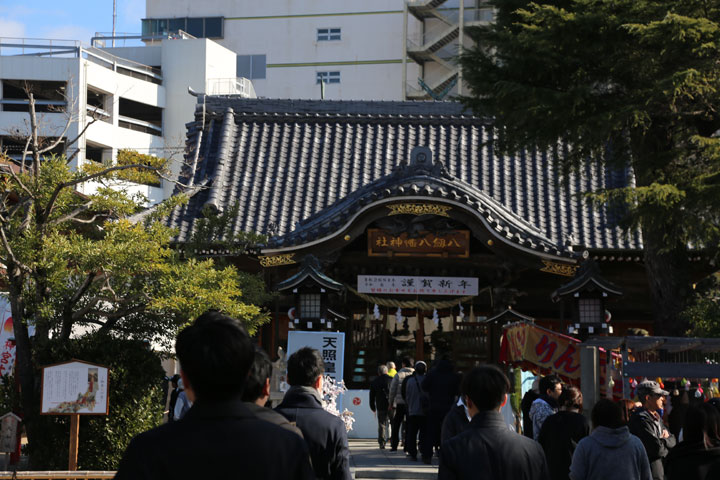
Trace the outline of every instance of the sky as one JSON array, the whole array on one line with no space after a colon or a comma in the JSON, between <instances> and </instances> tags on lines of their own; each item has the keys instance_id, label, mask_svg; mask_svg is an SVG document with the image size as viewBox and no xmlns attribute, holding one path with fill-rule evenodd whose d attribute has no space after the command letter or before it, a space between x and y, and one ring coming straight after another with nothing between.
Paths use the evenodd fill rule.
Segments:
<instances>
[{"instance_id":1,"label":"sky","mask_svg":"<svg viewBox=\"0 0 720 480\"><path fill-rule=\"evenodd\" d=\"M0 37L39 38L48 39L79 40L88 45L96 32L112 32L113 0L0 0ZM140 34L141 29L141 19L145 14L145 0L117 0L117 16L116 33Z\"/></svg>"}]
</instances>

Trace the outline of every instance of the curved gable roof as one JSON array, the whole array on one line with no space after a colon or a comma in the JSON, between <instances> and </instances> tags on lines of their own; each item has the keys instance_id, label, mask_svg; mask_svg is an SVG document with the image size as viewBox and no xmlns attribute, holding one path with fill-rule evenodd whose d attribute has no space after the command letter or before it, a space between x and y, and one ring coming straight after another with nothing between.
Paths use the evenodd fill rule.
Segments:
<instances>
[{"instance_id":1,"label":"curved gable roof","mask_svg":"<svg viewBox=\"0 0 720 480\"><path fill-rule=\"evenodd\" d=\"M363 202L373 201L372 195L423 196L464 203L482 213L495 230L511 237L519 234L529 242L562 251L570 243L593 249L641 249L640 235L625 236L608 211L590 207L579 196L584 192L627 185L631 178L627 172L612 171L596 164L562 182L552 160L563 152L524 151L512 156L496 156L490 143L494 130L487 120L470 114L457 102L375 102L268 100L221 96L206 98L206 115L199 104L195 122L188 125L186 164L181 176L194 186L206 181L209 187L193 195L188 204L174 210L168 222L179 230L178 241L186 241L206 205L221 211L236 203L243 214L233 221L234 232L253 231L272 235L272 245L293 245L320 234L324 223L328 228ZM402 168L416 146L428 146L436 159L443 164L445 170L414 175Z\"/></svg>"}]
</instances>

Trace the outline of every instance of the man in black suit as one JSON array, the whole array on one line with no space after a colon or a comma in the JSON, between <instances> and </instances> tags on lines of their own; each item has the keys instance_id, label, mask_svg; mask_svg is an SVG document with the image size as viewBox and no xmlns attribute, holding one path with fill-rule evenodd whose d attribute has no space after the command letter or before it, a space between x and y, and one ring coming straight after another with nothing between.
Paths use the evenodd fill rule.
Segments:
<instances>
[{"instance_id":1,"label":"man in black suit","mask_svg":"<svg viewBox=\"0 0 720 480\"><path fill-rule=\"evenodd\" d=\"M254 355L254 348L248 335L238 321L216 312L209 312L202 315L191 325L183 330L177 337L176 348L186 392L194 404L182 420L166 424L136 436L129 445L121 461L115 478L121 480L169 480L206 478L283 479L314 479L306 445L299 436L278 426L259 419L242 404L241 395Z\"/></svg>"},{"instance_id":2,"label":"man in black suit","mask_svg":"<svg viewBox=\"0 0 720 480\"><path fill-rule=\"evenodd\" d=\"M321 393L323 389L324 373L324 362L318 351L305 346L292 354L287 361L287 379L291 387L286 393L281 403L276 409L300 429L309 448L312 464L318 480L352 480L349 468L349 448L344 421L323 409Z\"/></svg>"},{"instance_id":3,"label":"man in black suit","mask_svg":"<svg viewBox=\"0 0 720 480\"><path fill-rule=\"evenodd\" d=\"M550 480L544 452L537 442L509 430L499 410L507 402L507 395L510 390L510 382L502 371L496 366L484 365L473 369L464 376L462 390L469 413L472 419L466 430L442 444L438 479L443 480L480 480Z\"/></svg>"}]
</instances>

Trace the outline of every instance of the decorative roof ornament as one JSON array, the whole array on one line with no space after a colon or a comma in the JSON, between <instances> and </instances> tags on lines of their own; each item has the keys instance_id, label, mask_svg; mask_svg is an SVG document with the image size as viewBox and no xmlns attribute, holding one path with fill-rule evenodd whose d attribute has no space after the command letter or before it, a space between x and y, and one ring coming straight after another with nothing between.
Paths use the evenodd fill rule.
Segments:
<instances>
[{"instance_id":1,"label":"decorative roof ornament","mask_svg":"<svg viewBox=\"0 0 720 480\"><path fill-rule=\"evenodd\" d=\"M421 175L437 178L444 178L450 180L454 178L449 172L441 160L434 160L432 150L425 146L417 146L412 149L409 164L404 160L399 163L393 171L393 175L397 177L402 176L416 176Z\"/></svg>"}]
</instances>

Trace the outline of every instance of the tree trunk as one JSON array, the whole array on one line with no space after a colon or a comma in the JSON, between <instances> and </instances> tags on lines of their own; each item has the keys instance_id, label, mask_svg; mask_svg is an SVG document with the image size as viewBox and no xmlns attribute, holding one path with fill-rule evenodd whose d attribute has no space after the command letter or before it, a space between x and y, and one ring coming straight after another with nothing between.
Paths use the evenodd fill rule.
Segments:
<instances>
[{"instance_id":1,"label":"tree trunk","mask_svg":"<svg viewBox=\"0 0 720 480\"><path fill-rule=\"evenodd\" d=\"M18 280L9 282L9 297L13 321L13 325L16 347L15 374L19 384L22 403L22 413L30 448L32 452L32 446L37 437L35 433L36 420L39 414L40 407L35 368L32 357L32 348L24 315L24 301L21 287L16 284Z\"/></svg>"},{"instance_id":2,"label":"tree trunk","mask_svg":"<svg viewBox=\"0 0 720 480\"><path fill-rule=\"evenodd\" d=\"M692 287L687 249L684 245L676 244L669 249L664 245L663 238L664 231L660 226L643 227L644 254L648 283L653 301L654 325L654 335L684 336L688 326L680 320L679 315L687 305L692 296Z\"/></svg>"}]
</instances>

